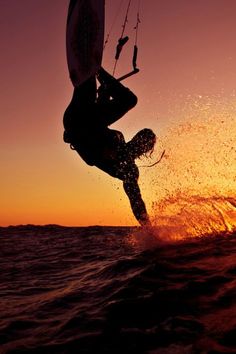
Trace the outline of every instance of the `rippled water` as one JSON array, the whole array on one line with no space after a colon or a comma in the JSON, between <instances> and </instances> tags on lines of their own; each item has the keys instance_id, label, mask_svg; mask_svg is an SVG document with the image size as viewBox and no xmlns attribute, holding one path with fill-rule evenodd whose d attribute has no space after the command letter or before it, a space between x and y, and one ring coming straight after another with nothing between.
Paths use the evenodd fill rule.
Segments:
<instances>
[{"instance_id":1,"label":"rippled water","mask_svg":"<svg viewBox=\"0 0 236 354\"><path fill-rule=\"evenodd\" d=\"M148 231L124 227L101 227L69 228L52 225L43 227L29 226L0 228L0 311L0 353L151 353L236 353L236 235L233 231L180 241L162 241Z\"/></svg>"}]
</instances>

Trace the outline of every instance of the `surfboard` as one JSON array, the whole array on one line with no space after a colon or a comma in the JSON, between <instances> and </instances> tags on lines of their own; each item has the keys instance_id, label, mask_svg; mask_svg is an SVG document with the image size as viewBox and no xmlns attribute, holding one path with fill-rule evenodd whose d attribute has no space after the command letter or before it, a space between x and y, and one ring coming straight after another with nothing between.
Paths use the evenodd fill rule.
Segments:
<instances>
[{"instance_id":1,"label":"surfboard","mask_svg":"<svg viewBox=\"0 0 236 354\"><path fill-rule=\"evenodd\" d=\"M103 49L104 35L105 2L105 0L70 0L68 12L66 31L66 44L67 60L70 78L74 87L78 86L96 73L101 66Z\"/></svg>"}]
</instances>

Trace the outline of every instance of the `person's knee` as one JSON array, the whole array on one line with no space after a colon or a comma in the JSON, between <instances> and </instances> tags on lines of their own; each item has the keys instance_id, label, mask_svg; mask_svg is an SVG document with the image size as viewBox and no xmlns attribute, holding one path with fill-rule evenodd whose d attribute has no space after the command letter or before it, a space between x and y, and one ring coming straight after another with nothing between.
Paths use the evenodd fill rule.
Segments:
<instances>
[{"instance_id":1,"label":"person's knee","mask_svg":"<svg viewBox=\"0 0 236 354\"><path fill-rule=\"evenodd\" d=\"M133 108L137 104L138 100L137 96L131 91L127 88L126 89L123 93L123 105L126 106L126 109L129 110Z\"/></svg>"},{"instance_id":2,"label":"person's knee","mask_svg":"<svg viewBox=\"0 0 236 354\"><path fill-rule=\"evenodd\" d=\"M138 98L137 97L133 92L129 91L129 104L130 108L131 108L135 107L138 101Z\"/></svg>"}]
</instances>

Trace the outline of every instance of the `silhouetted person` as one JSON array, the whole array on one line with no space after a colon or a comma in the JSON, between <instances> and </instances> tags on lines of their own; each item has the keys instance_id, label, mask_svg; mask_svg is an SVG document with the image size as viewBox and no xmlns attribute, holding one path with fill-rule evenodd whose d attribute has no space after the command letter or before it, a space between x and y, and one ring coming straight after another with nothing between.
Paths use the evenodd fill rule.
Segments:
<instances>
[{"instance_id":1,"label":"silhouetted person","mask_svg":"<svg viewBox=\"0 0 236 354\"><path fill-rule=\"evenodd\" d=\"M76 150L82 158L88 165L95 166L112 176L122 180L124 189L129 199L133 213L141 225L150 225L149 219L144 202L143 202L138 184L139 171L135 163L135 159L148 152L153 150L156 140L155 134L149 129L144 129L140 131L126 144L123 134L119 131L109 129L108 126L119 119L132 108L137 104L137 98L132 92L104 70L100 69L97 78L101 85L97 93L96 78L92 77L78 87L75 88L72 99L65 112L63 121L65 130L64 135L64 141L70 144L72 149Z\"/></svg>"}]
</instances>

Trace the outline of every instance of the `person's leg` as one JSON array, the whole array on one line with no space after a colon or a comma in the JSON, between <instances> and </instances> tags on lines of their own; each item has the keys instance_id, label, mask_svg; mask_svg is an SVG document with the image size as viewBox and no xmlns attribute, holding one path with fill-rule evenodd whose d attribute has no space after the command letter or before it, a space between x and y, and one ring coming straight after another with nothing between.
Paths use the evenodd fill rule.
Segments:
<instances>
[{"instance_id":1,"label":"person's leg","mask_svg":"<svg viewBox=\"0 0 236 354\"><path fill-rule=\"evenodd\" d=\"M105 98L104 102L102 99L97 101L97 111L100 121L106 126L110 125L119 119L137 104L137 99L136 95L118 81L112 76L105 71L105 70L101 68L97 76L98 79L101 84L101 87ZM109 96L112 99L108 99Z\"/></svg>"},{"instance_id":2,"label":"person's leg","mask_svg":"<svg viewBox=\"0 0 236 354\"><path fill-rule=\"evenodd\" d=\"M74 88L74 94L73 92L72 102L76 104L89 105L95 103L96 99L97 87L96 80L95 76L93 76L91 77L80 85L80 86Z\"/></svg>"},{"instance_id":3,"label":"person's leg","mask_svg":"<svg viewBox=\"0 0 236 354\"><path fill-rule=\"evenodd\" d=\"M75 138L77 135L77 131L81 129L85 124L89 118L87 113L90 107L94 105L96 100L96 96L97 88L95 75L79 86L74 88L72 99L65 111L63 119L64 129L65 127L64 140L66 143L70 143L75 140ZM86 122L84 121L86 118Z\"/></svg>"}]
</instances>

